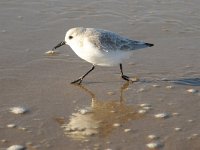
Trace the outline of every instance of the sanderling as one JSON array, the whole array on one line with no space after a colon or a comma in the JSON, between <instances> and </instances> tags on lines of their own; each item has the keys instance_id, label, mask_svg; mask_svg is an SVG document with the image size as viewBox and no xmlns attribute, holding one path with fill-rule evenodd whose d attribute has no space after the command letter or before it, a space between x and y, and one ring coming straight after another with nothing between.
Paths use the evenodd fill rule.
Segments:
<instances>
[{"instance_id":1,"label":"sanderling","mask_svg":"<svg viewBox=\"0 0 200 150\"><path fill-rule=\"evenodd\" d=\"M73 28L68 30L65 37L65 40L61 42L56 46L52 49L52 51L59 47L63 45L69 45L76 54L81 58L92 64L92 68L87 72L79 78L71 83L76 83L81 84L82 81L84 77L85 77L94 69L96 65L103 66L111 66L118 65L120 66L121 76L124 80L131 81L131 80L128 76L124 75L122 68L122 61L129 58L130 54L133 50L140 49L148 47L151 47L155 44L147 43L140 41L132 40L113 32L106 30L93 28L89 28L77 27L78 28Z\"/></svg>"}]
</instances>

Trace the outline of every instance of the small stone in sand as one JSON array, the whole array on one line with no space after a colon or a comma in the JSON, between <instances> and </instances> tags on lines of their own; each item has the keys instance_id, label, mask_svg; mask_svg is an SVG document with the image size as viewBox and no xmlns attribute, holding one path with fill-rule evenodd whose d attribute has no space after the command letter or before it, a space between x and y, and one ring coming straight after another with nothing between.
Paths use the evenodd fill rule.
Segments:
<instances>
[{"instance_id":1,"label":"small stone in sand","mask_svg":"<svg viewBox=\"0 0 200 150\"><path fill-rule=\"evenodd\" d=\"M195 133L191 135L193 136L191 137L196 137L200 135Z\"/></svg>"},{"instance_id":2,"label":"small stone in sand","mask_svg":"<svg viewBox=\"0 0 200 150\"><path fill-rule=\"evenodd\" d=\"M16 124L8 124L7 127L10 128L15 128L16 126Z\"/></svg>"},{"instance_id":3,"label":"small stone in sand","mask_svg":"<svg viewBox=\"0 0 200 150\"><path fill-rule=\"evenodd\" d=\"M117 112L113 110L109 111L112 113L116 113Z\"/></svg>"},{"instance_id":4,"label":"small stone in sand","mask_svg":"<svg viewBox=\"0 0 200 150\"><path fill-rule=\"evenodd\" d=\"M90 110L86 109L82 109L78 111L83 115L85 115L87 113L92 112Z\"/></svg>"},{"instance_id":5,"label":"small stone in sand","mask_svg":"<svg viewBox=\"0 0 200 150\"><path fill-rule=\"evenodd\" d=\"M149 110L153 108L150 107L143 107L144 110Z\"/></svg>"},{"instance_id":6,"label":"small stone in sand","mask_svg":"<svg viewBox=\"0 0 200 150\"><path fill-rule=\"evenodd\" d=\"M161 81L168 81L168 79L166 78L161 78Z\"/></svg>"},{"instance_id":7,"label":"small stone in sand","mask_svg":"<svg viewBox=\"0 0 200 150\"><path fill-rule=\"evenodd\" d=\"M197 93L198 91L199 90L192 89L188 89L187 92L192 93Z\"/></svg>"},{"instance_id":8,"label":"small stone in sand","mask_svg":"<svg viewBox=\"0 0 200 150\"><path fill-rule=\"evenodd\" d=\"M1 141L2 143L6 143L8 141L6 139L2 139Z\"/></svg>"},{"instance_id":9,"label":"small stone in sand","mask_svg":"<svg viewBox=\"0 0 200 150\"><path fill-rule=\"evenodd\" d=\"M87 110L83 109L82 110L81 108L80 113L84 115L85 114L87 113Z\"/></svg>"},{"instance_id":10,"label":"small stone in sand","mask_svg":"<svg viewBox=\"0 0 200 150\"><path fill-rule=\"evenodd\" d=\"M158 148L163 146L163 144L161 142L157 141L156 142L152 142L147 144L147 147L151 149L153 149Z\"/></svg>"},{"instance_id":11,"label":"small stone in sand","mask_svg":"<svg viewBox=\"0 0 200 150\"><path fill-rule=\"evenodd\" d=\"M21 145L13 145L9 147L8 146L7 150L25 150L25 147Z\"/></svg>"},{"instance_id":12,"label":"small stone in sand","mask_svg":"<svg viewBox=\"0 0 200 150\"><path fill-rule=\"evenodd\" d=\"M171 114L174 116L176 116L181 115L179 113L175 112Z\"/></svg>"},{"instance_id":13,"label":"small stone in sand","mask_svg":"<svg viewBox=\"0 0 200 150\"><path fill-rule=\"evenodd\" d=\"M92 136L96 134L97 133L91 133L93 132L89 133L90 132L83 134L87 136ZM83 130L84 130L84 129L83 128Z\"/></svg>"},{"instance_id":14,"label":"small stone in sand","mask_svg":"<svg viewBox=\"0 0 200 150\"><path fill-rule=\"evenodd\" d=\"M173 89L175 87L173 86L166 86L167 89Z\"/></svg>"},{"instance_id":15,"label":"small stone in sand","mask_svg":"<svg viewBox=\"0 0 200 150\"><path fill-rule=\"evenodd\" d=\"M111 92L107 92L108 96L109 94L110 96L115 94L116 93L109 91Z\"/></svg>"},{"instance_id":16,"label":"small stone in sand","mask_svg":"<svg viewBox=\"0 0 200 150\"><path fill-rule=\"evenodd\" d=\"M141 107L150 107L152 105L145 103L143 103L138 105Z\"/></svg>"},{"instance_id":17,"label":"small stone in sand","mask_svg":"<svg viewBox=\"0 0 200 150\"><path fill-rule=\"evenodd\" d=\"M124 132L130 132L132 130L130 129L124 129Z\"/></svg>"},{"instance_id":18,"label":"small stone in sand","mask_svg":"<svg viewBox=\"0 0 200 150\"><path fill-rule=\"evenodd\" d=\"M158 136L157 136L153 134L149 135L148 134L148 138L152 140L158 139Z\"/></svg>"},{"instance_id":19,"label":"small stone in sand","mask_svg":"<svg viewBox=\"0 0 200 150\"><path fill-rule=\"evenodd\" d=\"M151 86L155 87L159 87L161 86L157 84L155 84Z\"/></svg>"},{"instance_id":20,"label":"small stone in sand","mask_svg":"<svg viewBox=\"0 0 200 150\"><path fill-rule=\"evenodd\" d=\"M141 109L137 111L139 112L137 113L141 114L145 114L147 111L148 110Z\"/></svg>"},{"instance_id":21,"label":"small stone in sand","mask_svg":"<svg viewBox=\"0 0 200 150\"><path fill-rule=\"evenodd\" d=\"M115 127L117 127L122 126L118 123L114 123L113 126Z\"/></svg>"},{"instance_id":22,"label":"small stone in sand","mask_svg":"<svg viewBox=\"0 0 200 150\"><path fill-rule=\"evenodd\" d=\"M190 136L186 138L189 140L194 139L198 136L200 135L195 133Z\"/></svg>"},{"instance_id":23,"label":"small stone in sand","mask_svg":"<svg viewBox=\"0 0 200 150\"><path fill-rule=\"evenodd\" d=\"M27 128L23 127L18 127L19 130L27 131Z\"/></svg>"},{"instance_id":24,"label":"small stone in sand","mask_svg":"<svg viewBox=\"0 0 200 150\"><path fill-rule=\"evenodd\" d=\"M174 128L175 131L181 131L182 129L178 127Z\"/></svg>"},{"instance_id":25,"label":"small stone in sand","mask_svg":"<svg viewBox=\"0 0 200 150\"><path fill-rule=\"evenodd\" d=\"M190 123L194 121L195 120L189 119L188 122L190 122Z\"/></svg>"},{"instance_id":26,"label":"small stone in sand","mask_svg":"<svg viewBox=\"0 0 200 150\"><path fill-rule=\"evenodd\" d=\"M57 54L57 52L52 50L50 50L44 53L51 55Z\"/></svg>"},{"instance_id":27,"label":"small stone in sand","mask_svg":"<svg viewBox=\"0 0 200 150\"><path fill-rule=\"evenodd\" d=\"M28 110L26 108L18 106L19 107L12 107L10 108L10 112L16 114L23 114L27 112Z\"/></svg>"},{"instance_id":28,"label":"small stone in sand","mask_svg":"<svg viewBox=\"0 0 200 150\"><path fill-rule=\"evenodd\" d=\"M139 88L141 89L137 90L138 94L140 92L144 92L146 90L143 88Z\"/></svg>"},{"instance_id":29,"label":"small stone in sand","mask_svg":"<svg viewBox=\"0 0 200 150\"><path fill-rule=\"evenodd\" d=\"M164 119L169 117L169 114L165 112L164 113L160 113L155 115L154 114L155 118L164 118Z\"/></svg>"},{"instance_id":30,"label":"small stone in sand","mask_svg":"<svg viewBox=\"0 0 200 150\"><path fill-rule=\"evenodd\" d=\"M90 140L88 139L86 139L82 142L90 142Z\"/></svg>"}]
</instances>

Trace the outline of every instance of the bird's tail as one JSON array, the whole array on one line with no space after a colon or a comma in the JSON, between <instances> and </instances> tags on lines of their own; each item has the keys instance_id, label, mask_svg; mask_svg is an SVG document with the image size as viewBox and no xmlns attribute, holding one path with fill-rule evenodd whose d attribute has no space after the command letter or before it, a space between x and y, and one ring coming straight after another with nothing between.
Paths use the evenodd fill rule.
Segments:
<instances>
[{"instance_id":1,"label":"bird's tail","mask_svg":"<svg viewBox=\"0 0 200 150\"><path fill-rule=\"evenodd\" d=\"M151 47L155 45L150 43L145 43L146 46Z\"/></svg>"}]
</instances>

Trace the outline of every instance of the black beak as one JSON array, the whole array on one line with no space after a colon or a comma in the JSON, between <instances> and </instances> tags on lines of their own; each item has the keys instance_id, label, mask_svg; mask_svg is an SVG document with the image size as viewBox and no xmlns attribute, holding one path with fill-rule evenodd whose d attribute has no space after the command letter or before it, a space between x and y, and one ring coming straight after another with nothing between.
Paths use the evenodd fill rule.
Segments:
<instances>
[{"instance_id":1,"label":"black beak","mask_svg":"<svg viewBox=\"0 0 200 150\"><path fill-rule=\"evenodd\" d=\"M63 41L61 42L52 49L53 50L54 50L66 44L65 41Z\"/></svg>"}]
</instances>

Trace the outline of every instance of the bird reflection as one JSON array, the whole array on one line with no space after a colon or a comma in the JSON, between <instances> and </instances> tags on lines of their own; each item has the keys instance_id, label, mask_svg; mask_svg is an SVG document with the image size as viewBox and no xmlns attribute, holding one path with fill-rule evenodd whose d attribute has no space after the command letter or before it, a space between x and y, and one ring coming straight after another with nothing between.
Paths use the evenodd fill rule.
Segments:
<instances>
[{"instance_id":1,"label":"bird reflection","mask_svg":"<svg viewBox=\"0 0 200 150\"><path fill-rule=\"evenodd\" d=\"M128 104L125 103L123 96L124 91L128 88L129 84L127 81L120 89L120 96L119 100L101 100L97 99L94 93L86 87L82 85L75 85L79 88L90 95L92 99L91 104L90 106L79 110L71 115L68 123L64 122L66 121L62 119L57 119L61 125L61 126L64 130L65 134L73 139L78 140L89 138L90 136L95 135L102 137L105 137L109 135L114 129L118 127L123 129L122 125L128 122L129 121L139 119L143 117L144 115L138 113L138 109L137 106L132 105Z\"/></svg>"}]
</instances>

